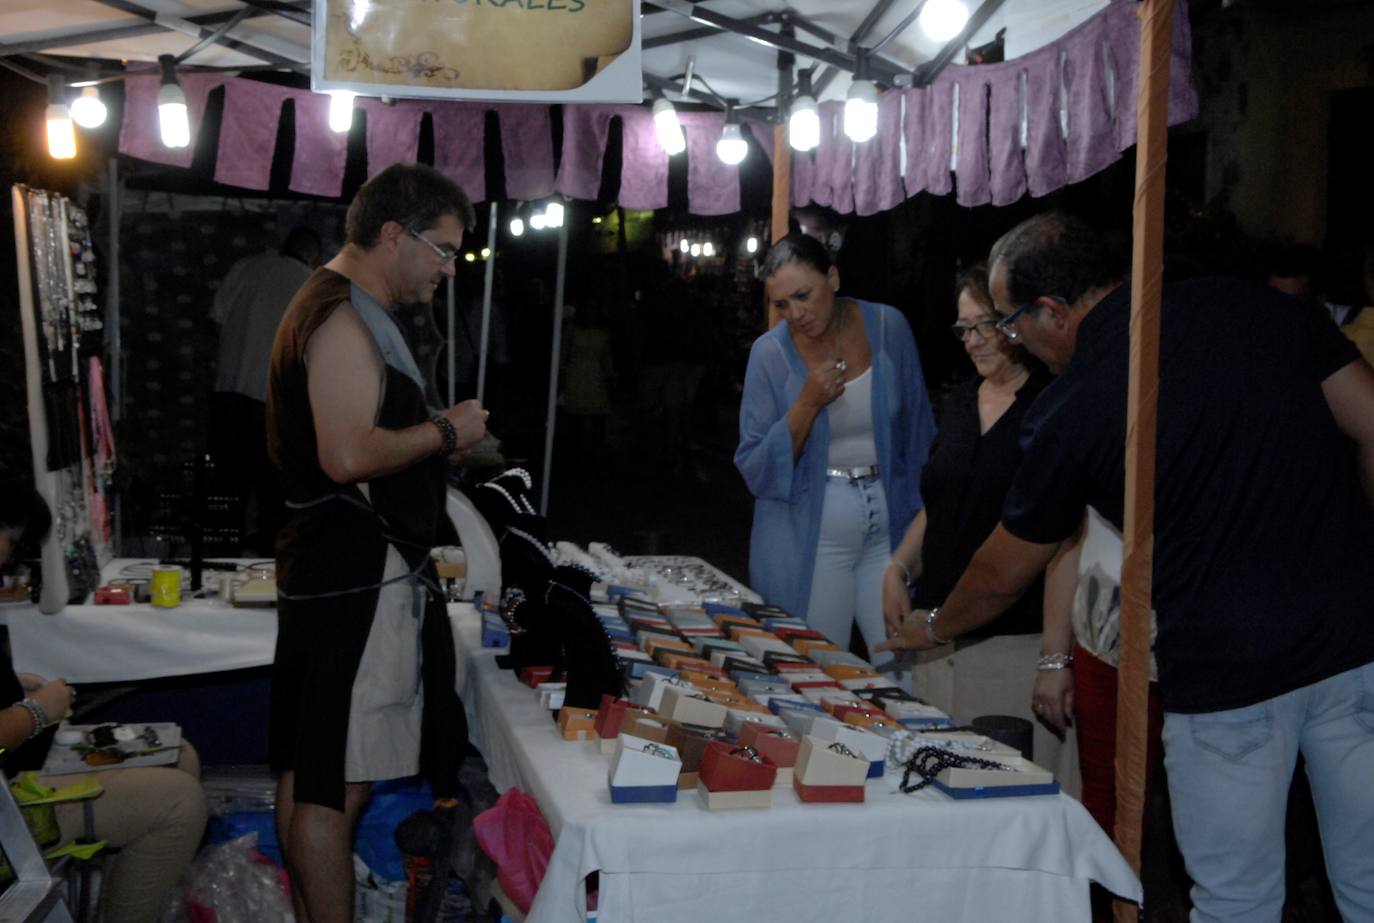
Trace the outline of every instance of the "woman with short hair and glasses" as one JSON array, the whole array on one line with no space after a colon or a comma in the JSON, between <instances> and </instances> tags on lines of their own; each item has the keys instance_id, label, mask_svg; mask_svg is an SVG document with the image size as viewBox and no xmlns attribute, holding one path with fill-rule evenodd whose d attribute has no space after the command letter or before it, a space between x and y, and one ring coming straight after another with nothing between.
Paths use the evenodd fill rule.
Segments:
<instances>
[{"instance_id":1,"label":"woman with short hair and glasses","mask_svg":"<svg viewBox=\"0 0 1374 923\"><path fill-rule=\"evenodd\" d=\"M994 308L985 265L977 264L960 273L955 288L957 318L951 329L978 372L949 392L937 416L939 432L920 482L925 504L895 551L883 578L884 616L890 633L913 608L933 609L945 600L978 548L1000 520L1003 503L1021 461L1019 430L1026 411L1051 378L1039 362L1000 331L1003 318ZM1046 768L1055 769L1058 739L1035 721L1029 706L1041 630L1043 585L1038 581L1005 615L954 644L920 654L913 675L913 691L964 724L978 716L994 714L1025 717L1035 728L1035 754Z\"/></svg>"}]
</instances>

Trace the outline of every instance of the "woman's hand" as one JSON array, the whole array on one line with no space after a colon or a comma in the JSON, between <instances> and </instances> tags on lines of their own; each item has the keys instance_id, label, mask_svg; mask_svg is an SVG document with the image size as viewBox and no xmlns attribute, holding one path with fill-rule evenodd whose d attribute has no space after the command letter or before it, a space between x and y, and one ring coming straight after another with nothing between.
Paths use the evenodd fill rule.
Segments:
<instances>
[{"instance_id":1,"label":"woman's hand","mask_svg":"<svg viewBox=\"0 0 1374 923\"><path fill-rule=\"evenodd\" d=\"M25 673L17 673L16 677L23 691L26 695L31 693L46 684L47 680L43 677L36 674L24 672Z\"/></svg>"},{"instance_id":2,"label":"woman's hand","mask_svg":"<svg viewBox=\"0 0 1374 923\"><path fill-rule=\"evenodd\" d=\"M1033 688L1032 709L1042 722L1052 728L1062 737L1071 723L1074 706L1074 679L1072 667L1062 669L1041 671L1037 672Z\"/></svg>"},{"instance_id":3,"label":"woman's hand","mask_svg":"<svg viewBox=\"0 0 1374 923\"><path fill-rule=\"evenodd\" d=\"M75 697L75 690L62 679L58 678L48 682L32 692L28 696L41 707L50 724L60 722L67 714Z\"/></svg>"},{"instance_id":4,"label":"woman's hand","mask_svg":"<svg viewBox=\"0 0 1374 923\"><path fill-rule=\"evenodd\" d=\"M839 397L844 390L844 371L835 363L825 362L811 369L803 385L798 402L818 412Z\"/></svg>"},{"instance_id":5,"label":"woman's hand","mask_svg":"<svg viewBox=\"0 0 1374 923\"><path fill-rule=\"evenodd\" d=\"M911 612L911 601L904 572L894 562L890 562L885 569L882 580L882 606L887 639L898 635L903 619Z\"/></svg>"}]
</instances>

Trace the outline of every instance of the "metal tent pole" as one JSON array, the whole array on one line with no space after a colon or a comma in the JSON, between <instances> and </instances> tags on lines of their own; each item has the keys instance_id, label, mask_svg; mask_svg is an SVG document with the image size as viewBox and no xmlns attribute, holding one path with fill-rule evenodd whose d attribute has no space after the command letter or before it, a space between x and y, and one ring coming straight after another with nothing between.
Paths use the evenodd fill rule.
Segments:
<instances>
[{"instance_id":1,"label":"metal tent pole","mask_svg":"<svg viewBox=\"0 0 1374 923\"><path fill-rule=\"evenodd\" d=\"M497 256L498 223L499 209L498 203L493 200L490 204L487 244L490 253L486 259L480 340L479 363L477 378L477 400L484 403L487 365L488 361L490 325L494 282L494 273Z\"/></svg>"},{"instance_id":2,"label":"metal tent pole","mask_svg":"<svg viewBox=\"0 0 1374 923\"><path fill-rule=\"evenodd\" d=\"M564 309L569 216L565 214L563 222L559 229L559 236L552 346L550 364L546 425L545 447L539 512L543 516L547 516L552 468L552 460L555 430L556 405L558 388L558 376L561 354L561 331Z\"/></svg>"},{"instance_id":3,"label":"metal tent pole","mask_svg":"<svg viewBox=\"0 0 1374 923\"><path fill-rule=\"evenodd\" d=\"M456 404L456 358L455 354L456 334L456 311L455 300L456 274L448 279L446 290L447 357L447 401L449 406Z\"/></svg>"}]
</instances>

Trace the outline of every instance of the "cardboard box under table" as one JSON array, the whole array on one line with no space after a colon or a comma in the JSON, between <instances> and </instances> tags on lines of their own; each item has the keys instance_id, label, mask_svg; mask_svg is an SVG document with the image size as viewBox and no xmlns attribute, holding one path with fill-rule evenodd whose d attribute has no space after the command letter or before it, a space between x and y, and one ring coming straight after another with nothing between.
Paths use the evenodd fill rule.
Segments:
<instances>
[{"instance_id":1,"label":"cardboard box under table","mask_svg":"<svg viewBox=\"0 0 1374 923\"><path fill-rule=\"evenodd\" d=\"M1139 884L1114 846L1079 803L1063 795L959 801L931 788L906 796L896 791L900 773L865 782L865 803L804 804L790 787L771 788L772 807L754 811L708 811L698 791L681 791L675 804L613 804L607 787L610 758L584 743L565 741L533 693L495 665L496 652L480 648L480 621L474 611L469 623L455 619L465 678L461 691L473 743L482 752L497 790L518 786L535 798L555 838L555 848L527 923L575 923L584 919L583 883L590 872L599 872L598 923L693 923L746 920L750 923L849 920L860 906L866 919L910 920L915 906L923 919L1090 921L1089 880L1129 899L1140 899Z\"/></svg>"}]
</instances>

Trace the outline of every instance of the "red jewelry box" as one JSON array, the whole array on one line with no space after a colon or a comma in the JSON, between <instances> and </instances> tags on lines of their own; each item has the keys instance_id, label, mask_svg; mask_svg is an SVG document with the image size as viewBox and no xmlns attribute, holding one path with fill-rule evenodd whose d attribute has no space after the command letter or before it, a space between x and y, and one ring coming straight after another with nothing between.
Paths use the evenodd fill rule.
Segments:
<instances>
[{"instance_id":1,"label":"red jewelry box","mask_svg":"<svg viewBox=\"0 0 1374 923\"><path fill-rule=\"evenodd\" d=\"M715 741L708 743L703 754L699 771L700 780L709 791L759 791L771 789L776 779L777 767L761 755L757 762L740 752L743 748L727 743Z\"/></svg>"},{"instance_id":2,"label":"red jewelry box","mask_svg":"<svg viewBox=\"0 0 1374 923\"><path fill-rule=\"evenodd\" d=\"M637 711L646 714L655 714L654 710L640 706L623 699L617 699L603 693L594 726L597 736L605 740L613 740L618 736L627 711Z\"/></svg>"}]
</instances>

